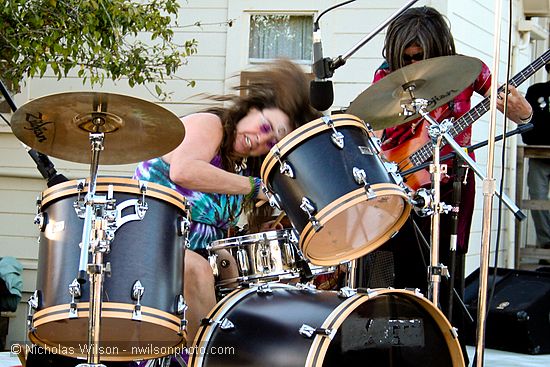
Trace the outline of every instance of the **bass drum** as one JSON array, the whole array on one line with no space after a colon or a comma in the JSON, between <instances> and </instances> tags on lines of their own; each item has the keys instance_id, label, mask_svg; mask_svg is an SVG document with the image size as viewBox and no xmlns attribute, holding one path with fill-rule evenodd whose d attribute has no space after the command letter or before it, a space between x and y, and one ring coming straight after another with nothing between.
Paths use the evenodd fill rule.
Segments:
<instances>
[{"instance_id":1,"label":"bass drum","mask_svg":"<svg viewBox=\"0 0 550 367\"><path fill-rule=\"evenodd\" d=\"M300 239L299 246L305 257L316 265L333 265L358 258L374 250L383 244L399 230L409 216L411 208L408 191L394 165L386 165L383 161L371 129L355 116L341 114L315 120L293 131L273 147L262 164L261 175L276 203L284 210L299 233Z\"/></svg>"},{"instance_id":2,"label":"bass drum","mask_svg":"<svg viewBox=\"0 0 550 367\"><path fill-rule=\"evenodd\" d=\"M104 255L104 264L110 263L110 274L104 277L100 332L101 359L108 361L125 361L158 357L159 350L180 346L186 342L185 333L182 329L183 273L187 212L185 198L174 190L155 184L122 178L97 178L96 195L104 196L112 189L118 215L114 239L110 245L110 252ZM80 288L81 297L72 297L69 290L75 284L79 268L80 250L84 221L75 210L75 205L81 211L87 188L82 181L69 181L50 188L43 192L38 217L41 228L36 292L31 299L35 310L28 336L32 342L48 350L55 347L59 354L77 357L87 357L88 327L90 306L89 279ZM134 292L138 286L143 288L143 296L137 297ZM137 213L146 207L142 217Z\"/></svg>"},{"instance_id":3,"label":"bass drum","mask_svg":"<svg viewBox=\"0 0 550 367\"><path fill-rule=\"evenodd\" d=\"M264 366L276 367L301 366L382 366L388 367L464 366L464 359L454 330L444 316L432 303L413 291L389 289L376 289L364 294L351 293L345 297L340 293L279 284L235 291L216 305L200 328L190 352L190 366L223 367Z\"/></svg>"}]
</instances>

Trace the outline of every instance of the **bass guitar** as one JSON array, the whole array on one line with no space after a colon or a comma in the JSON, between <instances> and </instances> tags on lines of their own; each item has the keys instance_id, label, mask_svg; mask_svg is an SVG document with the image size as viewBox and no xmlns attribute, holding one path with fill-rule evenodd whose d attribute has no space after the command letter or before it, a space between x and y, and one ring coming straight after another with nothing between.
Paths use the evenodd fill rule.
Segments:
<instances>
[{"instance_id":1,"label":"bass guitar","mask_svg":"<svg viewBox=\"0 0 550 367\"><path fill-rule=\"evenodd\" d=\"M409 170L422 164L432 157L433 147L427 129L429 125L428 121L423 120L418 125L412 138L391 149L382 151L382 154L390 161L395 162L398 166L400 173ZM471 125L488 111L490 110L490 96L488 96L474 107L454 122L449 134L454 137L458 135ZM541 56L536 59L529 65L511 79L508 84L517 87L545 65L550 59L550 48ZM415 190L430 183L431 179L430 173L424 169L410 174L404 177L406 183L411 189ZM432 111L431 115L438 121L444 119L449 109L435 109L444 113ZM505 88L504 84L497 89L500 94ZM445 143L446 142L442 142L442 147Z\"/></svg>"}]
</instances>

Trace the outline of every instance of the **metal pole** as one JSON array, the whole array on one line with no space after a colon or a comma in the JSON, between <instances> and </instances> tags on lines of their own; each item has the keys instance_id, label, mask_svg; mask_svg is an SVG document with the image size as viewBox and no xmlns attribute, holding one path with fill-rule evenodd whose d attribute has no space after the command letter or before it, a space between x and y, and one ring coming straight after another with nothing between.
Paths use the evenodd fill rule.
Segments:
<instances>
[{"instance_id":1,"label":"metal pole","mask_svg":"<svg viewBox=\"0 0 550 367\"><path fill-rule=\"evenodd\" d=\"M432 176L433 206L433 213L431 219L431 235L430 248L431 258L428 277L429 277L428 297L437 308L439 304L439 294L441 278L441 269L439 261L439 248L440 226L441 203L440 190L441 175L444 171L441 164L439 163L440 149L442 140L442 136L440 135L435 137L433 150L434 164L430 165L430 172Z\"/></svg>"},{"instance_id":2,"label":"metal pole","mask_svg":"<svg viewBox=\"0 0 550 367\"><path fill-rule=\"evenodd\" d=\"M484 362L484 348L485 328L487 301L488 270L489 266L490 240L493 198L495 192L494 165L494 159L496 128L496 118L498 90L498 82L500 54L501 2L501 0L495 0L494 29L494 57L492 71L491 95L490 104L491 117L489 127L488 148L487 171L486 178L483 183L483 219L480 268L479 290L478 295L479 304L477 312L476 345L476 367L482 367Z\"/></svg>"}]
</instances>

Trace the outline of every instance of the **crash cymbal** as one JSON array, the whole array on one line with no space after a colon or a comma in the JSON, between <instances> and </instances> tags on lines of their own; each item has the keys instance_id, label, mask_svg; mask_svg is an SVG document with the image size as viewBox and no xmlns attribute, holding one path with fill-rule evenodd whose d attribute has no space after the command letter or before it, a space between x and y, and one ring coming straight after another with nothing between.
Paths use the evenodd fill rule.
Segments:
<instances>
[{"instance_id":1,"label":"crash cymbal","mask_svg":"<svg viewBox=\"0 0 550 367\"><path fill-rule=\"evenodd\" d=\"M429 101L426 110L430 111L450 101L459 94L476 79L480 72L482 63L479 59L465 56L455 55L427 59L409 65L394 71L365 90L352 102L346 113L354 115L369 123L374 130L379 130L404 123L419 117L418 112L406 117L403 112L402 104L412 99L407 87L411 89L415 98L421 98Z\"/></svg>"},{"instance_id":2,"label":"crash cymbal","mask_svg":"<svg viewBox=\"0 0 550 367\"><path fill-rule=\"evenodd\" d=\"M85 91L86 92L68 92L44 96L31 101L21 106L12 116L11 125L13 132L18 139L37 151L50 156L78 163L91 163L91 149L89 134L93 132L104 132L104 150L100 153L99 164L125 164L137 162L161 156L177 147L184 138L185 130L181 120L171 112L156 104L130 96L110 93Z\"/></svg>"}]
</instances>

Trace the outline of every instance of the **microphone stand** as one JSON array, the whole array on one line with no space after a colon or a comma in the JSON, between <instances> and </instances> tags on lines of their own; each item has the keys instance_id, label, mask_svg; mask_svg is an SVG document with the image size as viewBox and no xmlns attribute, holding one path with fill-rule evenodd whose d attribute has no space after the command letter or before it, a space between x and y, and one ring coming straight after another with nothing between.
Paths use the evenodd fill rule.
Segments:
<instances>
[{"instance_id":1,"label":"microphone stand","mask_svg":"<svg viewBox=\"0 0 550 367\"><path fill-rule=\"evenodd\" d=\"M379 33L389 24L406 10L415 4L419 0L411 0L400 8L371 32L364 37L345 53L339 56L335 59L331 59L330 57L326 57L315 63L314 68L317 70L321 70L324 75L322 79L332 77L336 69L345 64L348 59L375 36Z\"/></svg>"},{"instance_id":2,"label":"microphone stand","mask_svg":"<svg viewBox=\"0 0 550 367\"><path fill-rule=\"evenodd\" d=\"M371 32L362 39L348 51L342 55L338 56L336 59L326 58L322 59L323 65L322 67L326 70L326 77L332 77L334 71L338 68L345 64L348 59L356 52L375 36L379 33L390 23L399 16L406 10L416 3L419 0L412 0L399 9Z\"/></svg>"},{"instance_id":3,"label":"microphone stand","mask_svg":"<svg viewBox=\"0 0 550 367\"><path fill-rule=\"evenodd\" d=\"M22 143L21 143L27 152L36 164L36 166L43 178L47 180L47 186L50 187L69 180L65 176L58 174L53 164L47 156L33 149ZM13 113L17 110L17 108L10 95L7 89L0 79L0 91L4 97Z\"/></svg>"},{"instance_id":4,"label":"microphone stand","mask_svg":"<svg viewBox=\"0 0 550 367\"><path fill-rule=\"evenodd\" d=\"M493 76L491 84L491 96L490 100L491 112L491 117L489 127L487 168L487 178L483 184L483 216L481 244L479 286L478 294L479 306L477 312L478 319L476 330L476 367L482 367L484 363L485 326L486 318L489 259L491 228L493 197L495 194L495 181L493 176L496 127L496 117L498 90L497 80L499 73L501 29L501 11L502 1L495 0L494 23L494 41Z\"/></svg>"}]
</instances>

